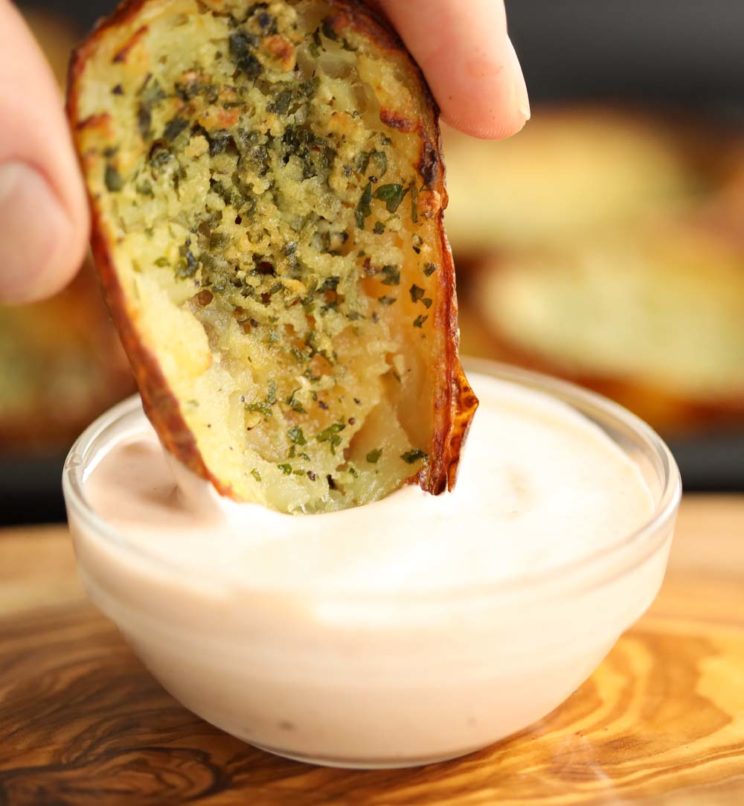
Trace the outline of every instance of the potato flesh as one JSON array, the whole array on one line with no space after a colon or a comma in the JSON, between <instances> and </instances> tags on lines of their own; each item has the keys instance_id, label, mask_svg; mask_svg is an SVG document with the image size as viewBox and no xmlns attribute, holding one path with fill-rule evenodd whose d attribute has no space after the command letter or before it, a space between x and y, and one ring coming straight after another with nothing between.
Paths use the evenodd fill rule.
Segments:
<instances>
[{"instance_id":1,"label":"potato flesh","mask_svg":"<svg viewBox=\"0 0 744 806\"><path fill-rule=\"evenodd\" d=\"M430 354L438 349L432 319L441 250L431 209L420 211L424 186L417 172L421 144L417 135L386 127L380 120L380 100L407 92L393 65L384 63L353 30L338 35L328 23L323 2L202 3L180 0L146 6L138 25L105 40L86 76L81 105L88 116L111 108L112 115L83 148L88 177L105 215L119 280L143 341L157 357L208 468L228 484L236 497L289 512L311 512L357 505L382 497L415 475L425 461L433 426Z\"/></svg>"}]
</instances>

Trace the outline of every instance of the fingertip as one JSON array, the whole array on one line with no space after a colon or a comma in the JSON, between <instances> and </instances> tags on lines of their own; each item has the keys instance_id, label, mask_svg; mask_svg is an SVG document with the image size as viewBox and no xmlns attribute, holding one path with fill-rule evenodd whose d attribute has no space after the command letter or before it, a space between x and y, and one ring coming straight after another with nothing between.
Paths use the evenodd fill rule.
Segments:
<instances>
[{"instance_id":1,"label":"fingertip","mask_svg":"<svg viewBox=\"0 0 744 806\"><path fill-rule=\"evenodd\" d=\"M494 48L492 53L477 59L472 56L467 57L460 68L445 72L433 72L431 78L432 88L438 100L444 119L452 126L469 135L483 139L502 139L520 132L532 115L526 83L517 55L509 38L506 35L500 48Z\"/></svg>"},{"instance_id":2,"label":"fingertip","mask_svg":"<svg viewBox=\"0 0 744 806\"><path fill-rule=\"evenodd\" d=\"M521 130L530 116L530 104L525 80L516 52L508 35L503 3L492 0L470 0L467 4L454 0L426 0L426 15L422 15L422 2L399 3L392 0L383 0L380 4L393 22L423 71L445 119L453 126L475 137L494 139L511 136Z\"/></svg>"},{"instance_id":3,"label":"fingertip","mask_svg":"<svg viewBox=\"0 0 744 806\"><path fill-rule=\"evenodd\" d=\"M482 109L463 109L455 105L441 109L442 118L447 125L465 134L478 139L493 140L505 139L519 133L530 119L530 115L526 116L520 112L503 114L500 110L494 114L490 114Z\"/></svg>"}]
</instances>

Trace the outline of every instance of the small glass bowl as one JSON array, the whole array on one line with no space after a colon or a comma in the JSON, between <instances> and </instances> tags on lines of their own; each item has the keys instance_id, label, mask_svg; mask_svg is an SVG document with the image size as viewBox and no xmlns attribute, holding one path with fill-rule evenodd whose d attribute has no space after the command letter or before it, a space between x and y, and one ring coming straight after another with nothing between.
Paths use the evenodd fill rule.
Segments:
<instances>
[{"instance_id":1,"label":"small glass bowl","mask_svg":"<svg viewBox=\"0 0 744 806\"><path fill-rule=\"evenodd\" d=\"M146 422L138 397L124 401L92 424L73 446L64 467L63 486L80 571L91 598L115 623L153 675L187 708L229 733L269 752L311 763L352 768L389 768L427 764L468 754L523 729L550 713L588 678L622 634L653 602L663 579L681 493L679 471L667 447L650 428L618 405L573 385L529 372L484 361L469 361L470 370L552 395L601 428L642 472L653 497L654 511L642 527L572 563L510 582L441 592L336 594L323 592L255 590L202 577L148 553L119 534L91 509L85 495L85 479L113 444L144 430ZM183 591L188 591L191 607L181 606Z\"/></svg>"}]
</instances>

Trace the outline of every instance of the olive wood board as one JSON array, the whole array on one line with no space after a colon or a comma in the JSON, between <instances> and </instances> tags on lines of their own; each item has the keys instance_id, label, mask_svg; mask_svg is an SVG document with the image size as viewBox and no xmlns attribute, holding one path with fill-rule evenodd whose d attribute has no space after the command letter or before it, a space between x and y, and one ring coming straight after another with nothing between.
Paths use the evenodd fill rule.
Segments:
<instances>
[{"instance_id":1,"label":"olive wood board","mask_svg":"<svg viewBox=\"0 0 744 806\"><path fill-rule=\"evenodd\" d=\"M656 804L744 804L744 496L688 496L683 503L669 569L661 594L649 613L621 639L595 674L561 707L529 730L463 759L420 768L391 771L351 771L315 767L273 757L230 737L190 714L160 688L130 651L115 628L89 604L77 578L70 539L64 526L0 530L0 804L161 804L194 802L208 804L569 804L646 802Z\"/></svg>"}]
</instances>

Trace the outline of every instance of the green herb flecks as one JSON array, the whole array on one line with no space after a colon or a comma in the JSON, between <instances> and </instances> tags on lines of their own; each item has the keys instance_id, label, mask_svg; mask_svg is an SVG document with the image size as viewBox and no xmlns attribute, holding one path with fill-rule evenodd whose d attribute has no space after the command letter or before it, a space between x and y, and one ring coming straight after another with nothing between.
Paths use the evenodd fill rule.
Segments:
<instances>
[{"instance_id":1,"label":"green herb flecks","mask_svg":"<svg viewBox=\"0 0 744 806\"><path fill-rule=\"evenodd\" d=\"M276 383L273 381L269 381L266 397L261 401L256 401L244 404L247 412L256 412L261 414L265 417L272 416L272 407L277 403L276 388Z\"/></svg>"},{"instance_id":2,"label":"green herb flecks","mask_svg":"<svg viewBox=\"0 0 744 806\"><path fill-rule=\"evenodd\" d=\"M366 457L366 461L371 464L376 464L381 457L383 452L382 449L378 448L367 453Z\"/></svg>"},{"instance_id":3,"label":"green herb flecks","mask_svg":"<svg viewBox=\"0 0 744 806\"><path fill-rule=\"evenodd\" d=\"M366 174L368 170L372 171L375 179L379 179L383 177L387 171L388 166L386 154L382 151L376 150L371 151L363 151L358 154L355 165L357 171L362 174Z\"/></svg>"},{"instance_id":4,"label":"green herb flecks","mask_svg":"<svg viewBox=\"0 0 744 806\"><path fill-rule=\"evenodd\" d=\"M104 178L105 186L109 192L120 192L124 186L124 181L116 168L108 162L105 167Z\"/></svg>"},{"instance_id":5,"label":"green herb flecks","mask_svg":"<svg viewBox=\"0 0 744 806\"><path fill-rule=\"evenodd\" d=\"M181 117L175 117L166 125L162 136L164 140L171 142L175 140L189 125L188 121Z\"/></svg>"},{"instance_id":6,"label":"green herb flecks","mask_svg":"<svg viewBox=\"0 0 744 806\"><path fill-rule=\"evenodd\" d=\"M314 58L318 58L320 51L323 47L320 33L320 29L319 28L314 31L310 45L308 47L310 53Z\"/></svg>"},{"instance_id":7,"label":"green herb flecks","mask_svg":"<svg viewBox=\"0 0 744 806\"><path fill-rule=\"evenodd\" d=\"M410 287L409 292L411 300L415 303L423 299L425 294L425 289L415 284Z\"/></svg>"},{"instance_id":8,"label":"green herb flecks","mask_svg":"<svg viewBox=\"0 0 744 806\"><path fill-rule=\"evenodd\" d=\"M422 328L424 324L428 319L428 315L418 315L413 322L413 326L417 328Z\"/></svg>"},{"instance_id":9,"label":"green herb flecks","mask_svg":"<svg viewBox=\"0 0 744 806\"><path fill-rule=\"evenodd\" d=\"M293 411L297 413L306 413L306 410L300 402L295 397L296 393L301 390L298 386L285 401L287 406ZM303 361L305 357L299 350L300 354L298 360ZM298 348L292 348L296 350ZM296 354L294 358L297 358Z\"/></svg>"},{"instance_id":10,"label":"green herb flecks","mask_svg":"<svg viewBox=\"0 0 744 806\"><path fill-rule=\"evenodd\" d=\"M402 460L409 464L413 464L421 460L425 460L428 456L426 452L420 449L412 449L400 455Z\"/></svg>"},{"instance_id":11,"label":"green herb flecks","mask_svg":"<svg viewBox=\"0 0 744 806\"><path fill-rule=\"evenodd\" d=\"M299 446L303 446L307 444L306 439L302 430L299 426L294 426L288 430L287 435L290 442L294 445Z\"/></svg>"},{"instance_id":12,"label":"green herb flecks","mask_svg":"<svg viewBox=\"0 0 744 806\"><path fill-rule=\"evenodd\" d=\"M263 67L253 51L259 42L258 38L253 35L243 31L238 31L230 35L229 40L229 49L230 55L237 68L251 80L255 80L260 76L263 71Z\"/></svg>"},{"instance_id":13,"label":"green herb flecks","mask_svg":"<svg viewBox=\"0 0 744 806\"><path fill-rule=\"evenodd\" d=\"M400 284L400 267L393 265L384 265L381 270L383 277L381 281L383 285L392 286L396 286Z\"/></svg>"},{"instance_id":14,"label":"green herb flecks","mask_svg":"<svg viewBox=\"0 0 744 806\"><path fill-rule=\"evenodd\" d=\"M374 194L375 198L384 202L389 213L395 213L409 189L399 184L386 184L377 188Z\"/></svg>"},{"instance_id":15,"label":"green herb flecks","mask_svg":"<svg viewBox=\"0 0 744 806\"><path fill-rule=\"evenodd\" d=\"M357 225L360 229L364 229L366 218L371 215L372 187L371 182L368 182L360 198L355 211L355 216Z\"/></svg>"},{"instance_id":16,"label":"green herb flecks","mask_svg":"<svg viewBox=\"0 0 744 806\"><path fill-rule=\"evenodd\" d=\"M335 454L337 447L341 444L342 440L340 433L346 428L346 424L343 422L335 422L319 433L316 437L317 442L322 443L328 443L330 449L332 454Z\"/></svg>"},{"instance_id":17,"label":"green herb flecks","mask_svg":"<svg viewBox=\"0 0 744 806\"><path fill-rule=\"evenodd\" d=\"M303 171L303 180L317 177L322 181L328 181L336 155L336 150L324 139L315 134L308 126L289 125L282 136L283 156L286 163L293 155L301 162Z\"/></svg>"},{"instance_id":18,"label":"green herb flecks","mask_svg":"<svg viewBox=\"0 0 744 806\"><path fill-rule=\"evenodd\" d=\"M149 74L138 93L137 124L140 134L144 140L149 139L151 133L152 117L152 110L158 102L166 97L164 92L157 81Z\"/></svg>"},{"instance_id":19,"label":"green herb flecks","mask_svg":"<svg viewBox=\"0 0 744 806\"><path fill-rule=\"evenodd\" d=\"M191 278L196 274L199 264L197 259L191 250L191 241L187 240L179 249L179 260L176 269L176 275L181 278Z\"/></svg>"},{"instance_id":20,"label":"green herb flecks","mask_svg":"<svg viewBox=\"0 0 744 806\"><path fill-rule=\"evenodd\" d=\"M338 41L339 38L332 26L332 24L329 18L325 18L321 24L321 28L323 35L327 38L332 41Z\"/></svg>"}]
</instances>

